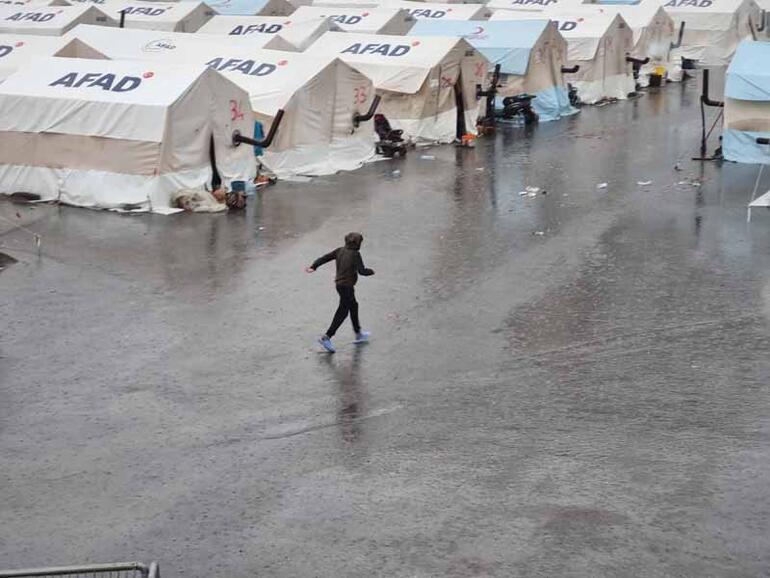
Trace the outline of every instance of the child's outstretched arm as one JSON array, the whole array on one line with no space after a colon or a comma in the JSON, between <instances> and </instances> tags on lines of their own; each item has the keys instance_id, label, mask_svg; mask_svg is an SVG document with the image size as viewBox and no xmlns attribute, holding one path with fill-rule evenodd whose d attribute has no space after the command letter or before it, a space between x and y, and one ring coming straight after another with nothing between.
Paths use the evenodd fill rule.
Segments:
<instances>
[{"instance_id":1,"label":"child's outstretched arm","mask_svg":"<svg viewBox=\"0 0 770 578\"><path fill-rule=\"evenodd\" d=\"M325 254L314 261L310 266L306 268L306 272L311 273L324 264L336 259L338 248L329 253Z\"/></svg>"},{"instance_id":2,"label":"child's outstretched arm","mask_svg":"<svg viewBox=\"0 0 770 578\"><path fill-rule=\"evenodd\" d=\"M359 275L364 276L370 276L375 274L374 270L365 267L360 253L358 253L356 260L356 268Z\"/></svg>"}]
</instances>

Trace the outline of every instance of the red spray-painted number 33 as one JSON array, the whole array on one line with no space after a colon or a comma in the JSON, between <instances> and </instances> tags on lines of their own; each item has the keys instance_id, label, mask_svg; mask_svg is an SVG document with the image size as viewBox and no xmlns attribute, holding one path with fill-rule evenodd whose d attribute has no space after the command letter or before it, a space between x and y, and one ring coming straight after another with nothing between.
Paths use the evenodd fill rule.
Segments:
<instances>
[{"instance_id":1,"label":"red spray-painted number 33","mask_svg":"<svg viewBox=\"0 0 770 578\"><path fill-rule=\"evenodd\" d=\"M361 104L365 103L367 99L367 95L366 88L362 87L358 87L354 89L354 104Z\"/></svg>"}]
</instances>

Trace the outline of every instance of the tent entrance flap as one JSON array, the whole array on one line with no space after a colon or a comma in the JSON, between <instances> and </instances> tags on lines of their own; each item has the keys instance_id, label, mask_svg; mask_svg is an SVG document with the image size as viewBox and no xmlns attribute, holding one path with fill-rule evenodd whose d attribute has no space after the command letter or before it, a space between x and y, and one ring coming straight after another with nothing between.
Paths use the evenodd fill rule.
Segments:
<instances>
[{"instance_id":1,"label":"tent entrance flap","mask_svg":"<svg viewBox=\"0 0 770 578\"><path fill-rule=\"evenodd\" d=\"M456 116L456 138L461 139L467 132L465 116L464 96L462 89L462 77L460 76L454 85L454 92L457 118Z\"/></svg>"},{"instance_id":2,"label":"tent entrance flap","mask_svg":"<svg viewBox=\"0 0 770 578\"><path fill-rule=\"evenodd\" d=\"M211 184L212 192L220 188L222 184L221 176L217 168L216 162L216 158L214 138L213 133L212 133L209 140L209 156L211 168L212 177L211 178Z\"/></svg>"}]
</instances>

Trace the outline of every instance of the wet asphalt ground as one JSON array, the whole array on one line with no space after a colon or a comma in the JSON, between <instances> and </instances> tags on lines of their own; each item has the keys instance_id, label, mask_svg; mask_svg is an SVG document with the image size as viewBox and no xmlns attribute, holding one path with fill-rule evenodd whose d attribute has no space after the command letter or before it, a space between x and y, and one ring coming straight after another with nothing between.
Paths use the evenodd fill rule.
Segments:
<instances>
[{"instance_id":1,"label":"wet asphalt ground","mask_svg":"<svg viewBox=\"0 0 770 578\"><path fill-rule=\"evenodd\" d=\"M470 150L442 146L309 183L281 183L259 194L245 212L222 215L130 216L68 208L1 204L0 213L28 230L0 223L2 250L19 260L0 272L0 568L156 558L164 576L222 577L767 576L770 570L770 212L756 211L749 225L746 212L758 167L692 163L700 129L696 82L648 92L642 99L583 110L579 116L527 130L509 127ZM374 335L369 346L354 347L349 324L338 333L336 356L323 354L313 340L325 329L336 305L330 265L309 276L302 269L353 230L364 232L364 261L378 273L358 283L362 322ZM532 197L518 194L528 186L546 190ZM29 231L43 236L40 257Z\"/></svg>"}]
</instances>

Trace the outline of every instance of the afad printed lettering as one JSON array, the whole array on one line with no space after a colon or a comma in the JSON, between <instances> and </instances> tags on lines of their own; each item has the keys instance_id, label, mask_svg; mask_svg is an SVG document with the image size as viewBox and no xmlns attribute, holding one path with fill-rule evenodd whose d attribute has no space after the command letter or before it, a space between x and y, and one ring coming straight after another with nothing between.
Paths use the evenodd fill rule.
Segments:
<instances>
[{"instance_id":1,"label":"afad printed lettering","mask_svg":"<svg viewBox=\"0 0 770 578\"><path fill-rule=\"evenodd\" d=\"M563 21L553 20L558 30L562 32L574 30L577 26L577 22L573 21Z\"/></svg>"},{"instance_id":2,"label":"afad printed lettering","mask_svg":"<svg viewBox=\"0 0 770 578\"><path fill-rule=\"evenodd\" d=\"M12 53L14 49L12 46L4 45L0 45L0 58L2 58L7 56Z\"/></svg>"},{"instance_id":3,"label":"afad printed lettering","mask_svg":"<svg viewBox=\"0 0 770 578\"><path fill-rule=\"evenodd\" d=\"M45 12L18 12L7 17L5 21L31 21L40 23L50 21L58 14L54 12L43 13Z\"/></svg>"},{"instance_id":4,"label":"afad printed lettering","mask_svg":"<svg viewBox=\"0 0 770 578\"><path fill-rule=\"evenodd\" d=\"M443 10L436 10L416 8L417 9L410 9L409 12L412 17L417 18L426 18L439 19L444 17L447 13Z\"/></svg>"},{"instance_id":5,"label":"afad printed lettering","mask_svg":"<svg viewBox=\"0 0 770 578\"><path fill-rule=\"evenodd\" d=\"M284 26L280 24L272 24L263 23L246 26L242 25L236 26L228 35L245 35L255 33L263 33L274 34L280 32Z\"/></svg>"},{"instance_id":6,"label":"afad printed lettering","mask_svg":"<svg viewBox=\"0 0 770 578\"><path fill-rule=\"evenodd\" d=\"M340 24L349 25L355 25L361 22L363 18L362 16L352 15L333 15L329 17L331 20Z\"/></svg>"},{"instance_id":7,"label":"afad printed lettering","mask_svg":"<svg viewBox=\"0 0 770 578\"><path fill-rule=\"evenodd\" d=\"M388 56L395 57L404 55L410 51L410 46L406 45L397 45L373 43L367 44L359 43L355 43L341 52L341 53L356 54L380 54L384 56Z\"/></svg>"},{"instance_id":8,"label":"afad printed lettering","mask_svg":"<svg viewBox=\"0 0 770 578\"><path fill-rule=\"evenodd\" d=\"M156 8L140 6L130 6L123 9L122 11L126 16L133 15L137 16L141 15L144 16L153 17L160 16L166 12L167 8Z\"/></svg>"},{"instance_id":9,"label":"afad printed lettering","mask_svg":"<svg viewBox=\"0 0 770 578\"><path fill-rule=\"evenodd\" d=\"M276 65L267 63L258 63L253 60L248 60L217 57L206 63L208 67L221 72L226 71L238 72L245 75L256 76L265 76L270 74L276 70Z\"/></svg>"},{"instance_id":10,"label":"afad printed lettering","mask_svg":"<svg viewBox=\"0 0 770 578\"><path fill-rule=\"evenodd\" d=\"M666 7L679 8L683 7L702 8L709 8L712 4L712 0L670 0L663 6Z\"/></svg>"},{"instance_id":11,"label":"afad printed lettering","mask_svg":"<svg viewBox=\"0 0 770 578\"><path fill-rule=\"evenodd\" d=\"M533 5L544 6L548 6L552 4L556 4L558 0L512 0L511 3L513 5L524 5L529 6Z\"/></svg>"},{"instance_id":12,"label":"afad printed lettering","mask_svg":"<svg viewBox=\"0 0 770 578\"><path fill-rule=\"evenodd\" d=\"M130 76L125 76L118 78L115 74L109 73L84 73L70 72L48 85L54 87L78 88L82 87L89 88L101 88L102 90L121 93L132 91L139 87L142 82L141 78Z\"/></svg>"}]
</instances>

